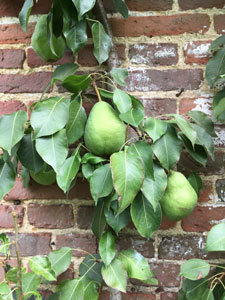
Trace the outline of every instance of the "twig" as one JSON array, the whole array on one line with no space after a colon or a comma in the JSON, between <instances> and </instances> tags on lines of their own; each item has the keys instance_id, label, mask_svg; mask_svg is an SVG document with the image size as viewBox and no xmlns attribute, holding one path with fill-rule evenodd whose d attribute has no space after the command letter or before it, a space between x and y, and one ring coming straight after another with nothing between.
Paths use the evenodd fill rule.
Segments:
<instances>
[{"instance_id":1,"label":"twig","mask_svg":"<svg viewBox=\"0 0 225 300\"><path fill-rule=\"evenodd\" d=\"M98 88L95 81L93 81L92 84L94 88L98 98L98 101L101 102L102 101L101 96L99 92Z\"/></svg>"},{"instance_id":2,"label":"twig","mask_svg":"<svg viewBox=\"0 0 225 300\"><path fill-rule=\"evenodd\" d=\"M18 268L17 272L17 276L18 284L17 282L18 290L18 298L19 300L23 300L22 285L22 269L21 256L19 247L18 242L18 220L17 215L15 211L12 212L12 213L14 225L15 235L15 246L16 250L17 264Z\"/></svg>"},{"instance_id":3,"label":"twig","mask_svg":"<svg viewBox=\"0 0 225 300\"><path fill-rule=\"evenodd\" d=\"M128 125L135 131L139 138L140 139L142 139L142 135L138 129L134 126L130 124Z\"/></svg>"}]
</instances>

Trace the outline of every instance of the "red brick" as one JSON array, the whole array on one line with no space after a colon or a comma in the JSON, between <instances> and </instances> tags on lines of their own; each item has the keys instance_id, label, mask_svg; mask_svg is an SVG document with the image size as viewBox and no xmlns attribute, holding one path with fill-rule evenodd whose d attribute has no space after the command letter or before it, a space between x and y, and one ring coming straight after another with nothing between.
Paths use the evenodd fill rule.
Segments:
<instances>
[{"instance_id":1,"label":"red brick","mask_svg":"<svg viewBox=\"0 0 225 300\"><path fill-rule=\"evenodd\" d=\"M7 44L26 43L30 43L30 41L33 31L34 31L35 23L30 23L28 27L28 31L26 32L24 32L19 24L4 24L0 25L0 44Z\"/></svg>"},{"instance_id":2,"label":"red brick","mask_svg":"<svg viewBox=\"0 0 225 300\"><path fill-rule=\"evenodd\" d=\"M74 61L73 54L71 51L66 51L61 59L56 62L51 62L49 63L44 61L37 55L33 49L34 48L28 48L27 55L27 60L28 66L32 68L47 65L60 65L66 63L71 63Z\"/></svg>"},{"instance_id":3,"label":"red brick","mask_svg":"<svg viewBox=\"0 0 225 300\"><path fill-rule=\"evenodd\" d=\"M206 64L210 58L210 55L208 51L211 43L211 41L194 41L186 44L184 49L185 61L186 64Z\"/></svg>"},{"instance_id":4,"label":"red brick","mask_svg":"<svg viewBox=\"0 0 225 300\"><path fill-rule=\"evenodd\" d=\"M168 114L172 114L176 113L176 99L172 99L168 98L160 99L151 98L149 99L145 98L141 99L141 100L145 108L145 114L148 118L150 116L155 117L161 115Z\"/></svg>"},{"instance_id":5,"label":"red brick","mask_svg":"<svg viewBox=\"0 0 225 300\"><path fill-rule=\"evenodd\" d=\"M150 66L167 65L173 65L177 64L178 61L177 44L167 43L151 44L147 44L141 43L143 44L135 44L130 46L129 53L130 63L133 64L142 64Z\"/></svg>"},{"instance_id":6,"label":"red brick","mask_svg":"<svg viewBox=\"0 0 225 300\"><path fill-rule=\"evenodd\" d=\"M74 222L73 209L72 205L67 205L63 204L59 205L46 205L34 204L30 204L28 207L28 213L27 211L29 223L35 227L40 228L45 228L58 229L69 228L74 226Z\"/></svg>"},{"instance_id":7,"label":"red brick","mask_svg":"<svg viewBox=\"0 0 225 300\"><path fill-rule=\"evenodd\" d=\"M198 69L187 69L183 70L179 69L169 70L161 70L141 69L137 69L130 72L127 80L128 84L127 89L132 92L137 91L143 92L154 91L168 91L177 90L183 88L186 90L195 90L199 88L203 79L203 74L202 70Z\"/></svg>"},{"instance_id":8,"label":"red brick","mask_svg":"<svg viewBox=\"0 0 225 300\"><path fill-rule=\"evenodd\" d=\"M172 9L173 0L159 0L158 1L152 0L126 0L126 3L130 10L139 11L164 11Z\"/></svg>"},{"instance_id":9,"label":"red brick","mask_svg":"<svg viewBox=\"0 0 225 300\"><path fill-rule=\"evenodd\" d=\"M93 219L94 211L94 207L88 206L81 206L78 208L77 219L77 224L80 229L91 229Z\"/></svg>"},{"instance_id":10,"label":"red brick","mask_svg":"<svg viewBox=\"0 0 225 300\"><path fill-rule=\"evenodd\" d=\"M103 291L101 297L101 299L99 300L109 300L110 298L110 293L107 291Z\"/></svg>"},{"instance_id":11,"label":"red brick","mask_svg":"<svg viewBox=\"0 0 225 300\"><path fill-rule=\"evenodd\" d=\"M0 92L5 93L42 93L45 88L47 84L51 79L52 73L48 72L39 72L27 75L16 74L0 75Z\"/></svg>"},{"instance_id":12,"label":"red brick","mask_svg":"<svg viewBox=\"0 0 225 300\"><path fill-rule=\"evenodd\" d=\"M178 298L178 294L173 292L166 292L160 295L160 300L177 300Z\"/></svg>"},{"instance_id":13,"label":"red brick","mask_svg":"<svg viewBox=\"0 0 225 300\"><path fill-rule=\"evenodd\" d=\"M183 115L187 113L188 111L193 110L199 110L209 115L211 115L211 109L212 99L210 98L203 97L199 97L197 98L182 98L179 104L179 113Z\"/></svg>"},{"instance_id":14,"label":"red brick","mask_svg":"<svg viewBox=\"0 0 225 300\"><path fill-rule=\"evenodd\" d=\"M162 216L162 222L160 226L160 229L165 230L172 228L176 226L176 222L170 220L165 218L166 217Z\"/></svg>"},{"instance_id":15,"label":"red brick","mask_svg":"<svg viewBox=\"0 0 225 300\"><path fill-rule=\"evenodd\" d=\"M23 5L24 1L25 0L15 0L17 1L11 0L1 0L0 5L0 15L1 17L8 16L17 17ZM52 1L53 0L39 0L38 3L34 4L34 6L32 9L31 14L43 14L48 13L51 7Z\"/></svg>"},{"instance_id":16,"label":"red brick","mask_svg":"<svg viewBox=\"0 0 225 300\"><path fill-rule=\"evenodd\" d=\"M24 103L20 102L21 101L11 100L13 101L8 101L0 102L0 117L5 114L10 114L14 112L19 110L23 110L26 111L27 109Z\"/></svg>"},{"instance_id":17,"label":"red brick","mask_svg":"<svg viewBox=\"0 0 225 300\"><path fill-rule=\"evenodd\" d=\"M57 284L58 284L65 280L70 279L70 280L74 279L75 276L74 267L73 263L71 263L68 269L64 272L58 276L57 280Z\"/></svg>"},{"instance_id":18,"label":"red brick","mask_svg":"<svg viewBox=\"0 0 225 300\"><path fill-rule=\"evenodd\" d=\"M33 181L30 181L29 186L27 189L23 188L21 179L17 177L15 184L13 188L4 198L6 200L19 200L42 199L66 199L66 196L56 185L44 186L38 184ZM80 178L78 178L75 186L70 192L68 196L69 199L77 199L88 200L92 199L90 194L88 182Z\"/></svg>"},{"instance_id":19,"label":"red brick","mask_svg":"<svg viewBox=\"0 0 225 300\"><path fill-rule=\"evenodd\" d=\"M219 14L221 15L215 15L214 18L214 27L217 33L220 34L224 34L225 32L225 24L224 20L225 16L224 14Z\"/></svg>"},{"instance_id":20,"label":"red brick","mask_svg":"<svg viewBox=\"0 0 225 300\"><path fill-rule=\"evenodd\" d=\"M79 257L83 257L87 255L88 254L82 251L83 250L90 253L96 253L96 239L94 235L84 235L76 233L68 233L70 234L58 235L56 238L56 247L59 248L67 246L73 249L78 249L73 251L73 256Z\"/></svg>"},{"instance_id":21,"label":"red brick","mask_svg":"<svg viewBox=\"0 0 225 300\"><path fill-rule=\"evenodd\" d=\"M212 182L204 180L203 179L203 183L202 188L200 192L198 201L201 202L207 202L213 199L211 199L211 198L213 194L213 186Z\"/></svg>"},{"instance_id":22,"label":"red brick","mask_svg":"<svg viewBox=\"0 0 225 300\"><path fill-rule=\"evenodd\" d=\"M216 7L217 8L223 8L225 4L225 1L223 0L196 0L192 1L184 0L178 0L179 5L182 10L193 10L199 8L204 8L204 9Z\"/></svg>"},{"instance_id":23,"label":"red brick","mask_svg":"<svg viewBox=\"0 0 225 300\"><path fill-rule=\"evenodd\" d=\"M129 292L125 294L123 292L122 296L122 300L154 300L156 299L155 295L151 294L152 293L148 294L139 292L137 293L134 292L130 293Z\"/></svg>"},{"instance_id":24,"label":"red brick","mask_svg":"<svg viewBox=\"0 0 225 300\"><path fill-rule=\"evenodd\" d=\"M204 34L209 28L210 24L210 20L208 15L204 14L178 14L180 15L164 16L156 16L130 17L126 20L118 18L114 18L110 19L114 36L125 37L127 36L138 37L141 35L148 36L146 37L169 35L179 35L185 33L197 33Z\"/></svg>"},{"instance_id":25,"label":"red brick","mask_svg":"<svg viewBox=\"0 0 225 300\"><path fill-rule=\"evenodd\" d=\"M180 270L180 266L176 264L160 263L158 264L151 264L151 269L154 273L155 274L157 279L158 279L158 284L159 286L168 287L174 287L179 286L180 282L180 275L179 277ZM169 273L169 277L168 275Z\"/></svg>"},{"instance_id":26,"label":"red brick","mask_svg":"<svg viewBox=\"0 0 225 300\"><path fill-rule=\"evenodd\" d=\"M225 213L225 206L223 207L201 207L197 206L194 210L191 215L182 220L182 226L183 230L191 232L200 232L209 231L212 227L215 224L222 221L224 219Z\"/></svg>"},{"instance_id":27,"label":"red brick","mask_svg":"<svg viewBox=\"0 0 225 300\"><path fill-rule=\"evenodd\" d=\"M21 49L0 49L0 68L4 68L8 69L13 68L22 68L25 57L25 51Z\"/></svg>"},{"instance_id":28,"label":"red brick","mask_svg":"<svg viewBox=\"0 0 225 300\"><path fill-rule=\"evenodd\" d=\"M141 236L127 235L122 234L119 236L119 240L120 250L133 249L134 249L139 252L144 256L150 258L154 257L154 241L150 239L149 241L140 237Z\"/></svg>"},{"instance_id":29,"label":"red brick","mask_svg":"<svg viewBox=\"0 0 225 300\"><path fill-rule=\"evenodd\" d=\"M13 218L12 215L12 211L15 210L17 214L18 219L18 223L21 227L23 221L24 213L24 207L22 206L16 206L0 205L0 228L14 228Z\"/></svg>"}]
</instances>

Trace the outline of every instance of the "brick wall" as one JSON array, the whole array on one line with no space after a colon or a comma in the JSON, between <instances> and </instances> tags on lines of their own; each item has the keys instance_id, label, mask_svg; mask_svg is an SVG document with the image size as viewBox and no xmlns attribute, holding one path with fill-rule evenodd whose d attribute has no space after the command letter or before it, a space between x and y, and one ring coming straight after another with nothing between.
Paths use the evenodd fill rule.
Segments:
<instances>
[{"instance_id":1,"label":"brick wall","mask_svg":"<svg viewBox=\"0 0 225 300\"><path fill-rule=\"evenodd\" d=\"M121 66L130 68L128 90L142 100L145 106L146 114L154 116L166 113L178 113L183 114L192 109L198 109L210 115L213 92L209 88L204 78L205 65L209 59L208 50L211 41L225 32L225 0L125 0L130 10L129 20L124 20L114 13L109 1L105 0L105 4L110 15L110 20L118 47ZM224 146L225 138L223 125L216 125L218 136L215 140L216 146L215 162L209 160L207 169L198 166L186 155L182 155L178 169L183 170L187 167L201 175L204 185L200 196L199 203L192 215L177 223L164 220L159 231L148 241L142 238L131 228L120 236L120 244L121 250L130 247L138 250L147 257L159 280L158 287L140 286L138 282L133 282L127 295L123 295L123 299L147 299L162 300L177 299L177 291L180 285L179 269L184 260L194 257L208 259L212 261L222 258L222 254L218 253L207 254L204 250L205 235L212 226L225 218L225 203ZM0 202L0 230L13 234L11 212L13 205L17 205L20 227L20 243L22 247L22 255L26 264L26 257L38 254L47 254L50 250L63 246L83 249L90 252L96 252L96 241L90 230L93 205L86 181L78 180L67 201L62 192L55 186L42 187L32 182L26 191L22 186L20 179L16 180L15 188ZM0 0L0 115L21 109L26 110L28 105L39 98L55 67L45 63L37 56L29 45L37 15L31 17L28 33L22 32L16 17L23 1ZM92 54L91 42L79 54L76 59L68 51L59 63L78 61L86 71L97 69L97 63ZM33 13L40 14L48 11L51 1L40 0ZM82 257L82 252L73 251L73 264L67 275L71 277ZM55 87L51 94L55 95L62 91ZM106 291L101 299L109 299ZM90 110L90 104L86 104L87 109ZM183 94L178 92L184 88Z\"/></svg>"}]
</instances>

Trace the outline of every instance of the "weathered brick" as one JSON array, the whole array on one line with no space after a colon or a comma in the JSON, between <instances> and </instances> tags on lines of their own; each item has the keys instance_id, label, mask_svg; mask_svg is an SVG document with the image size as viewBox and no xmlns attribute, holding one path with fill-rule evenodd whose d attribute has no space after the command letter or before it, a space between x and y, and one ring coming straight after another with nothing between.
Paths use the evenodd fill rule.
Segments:
<instances>
[{"instance_id":1,"label":"weathered brick","mask_svg":"<svg viewBox=\"0 0 225 300\"><path fill-rule=\"evenodd\" d=\"M87 255L88 254L82 251L83 250L90 253L96 253L96 239L94 235L84 235L76 233L68 233L70 234L58 235L57 234L56 241L56 247L59 248L67 246L73 249L77 249L78 250L73 250L73 256L82 257Z\"/></svg>"},{"instance_id":2,"label":"weathered brick","mask_svg":"<svg viewBox=\"0 0 225 300\"><path fill-rule=\"evenodd\" d=\"M151 265L150 263L151 269L155 274L158 280L158 284L159 286L168 287L174 287L179 286L180 282L180 275L179 277L180 270L180 266L176 264L164 263L160 263L156 264L152 263ZM167 275L170 274L169 276Z\"/></svg>"},{"instance_id":3,"label":"weathered brick","mask_svg":"<svg viewBox=\"0 0 225 300\"><path fill-rule=\"evenodd\" d=\"M218 179L216 182L216 190L218 197L219 201L224 202L225 202L225 179Z\"/></svg>"},{"instance_id":4,"label":"weathered brick","mask_svg":"<svg viewBox=\"0 0 225 300\"><path fill-rule=\"evenodd\" d=\"M211 200L212 200L213 194L213 186L212 182L205 180L203 180L202 188L200 192L198 202L207 202Z\"/></svg>"},{"instance_id":5,"label":"weathered brick","mask_svg":"<svg viewBox=\"0 0 225 300\"><path fill-rule=\"evenodd\" d=\"M178 294L173 292L165 292L164 294L163 292L160 296L160 300L177 300L178 298Z\"/></svg>"},{"instance_id":6,"label":"weathered brick","mask_svg":"<svg viewBox=\"0 0 225 300\"><path fill-rule=\"evenodd\" d=\"M211 115L211 110L212 98L203 97L199 97L197 98L182 98L179 104L179 113L182 114L186 114L188 111L193 110L199 110L207 114L207 115Z\"/></svg>"},{"instance_id":7,"label":"weathered brick","mask_svg":"<svg viewBox=\"0 0 225 300\"><path fill-rule=\"evenodd\" d=\"M150 37L154 36L173 35L179 35L185 33L197 33L204 34L209 29L210 21L208 14L178 14L180 15L164 16L152 16L134 17L130 17L126 20L118 18L114 18L110 19L110 24L111 24L114 36L125 37L127 36L138 37L142 35Z\"/></svg>"},{"instance_id":8,"label":"weathered brick","mask_svg":"<svg viewBox=\"0 0 225 300\"><path fill-rule=\"evenodd\" d=\"M25 51L21 49L0 49L0 68L4 68L8 69L13 68L22 68L25 57Z\"/></svg>"},{"instance_id":9,"label":"weathered brick","mask_svg":"<svg viewBox=\"0 0 225 300\"><path fill-rule=\"evenodd\" d=\"M1 74L0 77L0 92L5 93L42 93L45 88L47 84L51 79L52 73L48 72L39 72L27 75L15 74L11 74L5 75L7 74Z\"/></svg>"},{"instance_id":10,"label":"weathered brick","mask_svg":"<svg viewBox=\"0 0 225 300\"><path fill-rule=\"evenodd\" d=\"M193 232L200 232L209 231L215 223L216 224L224 219L225 213L225 206L223 207L203 207L197 206L194 210L189 216L182 220L182 226L183 230Z\"/></svg>"},{"instance_id":11,"label":"weathered brick","mask_svg":"<svg viewBox=\"0 0 225 300\"><path fill-rule=\"evenodd\" d=\"M151 98L150 99L146 98L142 98L141 100L145 108L145 114L148 118L150 116L155 117L161 115L167 114L171 114L176 113L176 99L164 98L159 99Z\"/></svg>"},{"instance_id":12,"label":"weathered brick","mask_svg":"<svg viewBox=\"0 0 225 300\"><path fill-rule=\"evenodd\" d=\"M12 101L6 101L0 102L0 117L5 114L10 114L14 112L19 110L23 110L26 111L27 109L25 104L20 101L14 100L10 100Z\"/></svg>"},{"instance_id":13,"label":"weathered brick","mask_svg":"<svg viewBox=\"0 0 225 300\"><path fill-rule=\"evenodd\" d=\"M212 41L194 41L186 44L184 48L185 62L187 64L206 64L210 58L209 49L211 42Z\"/></svg>"},{"instance_id":14,"label":"weathered brick","mask_svg":"<svg viewBox=\"0 0 225 300\"><path fill-rule=\"evenodd\" d=\"M164 216L162 216L162 222L159 229L165 230L175 227L176 224L177 223L168 219Z\"/></svg>"},{"instance_id":15,"label":"weathered brick","mask_svg":"<svg viewBox=\"0 0 225 300\"><path fill-rule=\"evenodd\" d=\"M223 0L212 0L214 1L208 0L193 0L195 1L187 0L178 0L179 5L182 10L193 10L199 8L204 8L204 9L216 7L217 8L223 8L225 4L225 1Z\"/></svg>"},{"instance_id":16,"label":"weathered brick","mask_svg":"<svg viewBox=\"0 0 225 300\"><path fill-rule=\"evenodd\" d=\"M150 239L149 241L140 237L141 236L127 235L122 234L119 236L119 240L120 250L133 249L134 249L139 252L144 256L150 258L154 257L154 241Z\"/></svg>"},{"instance_id":17,"label":"weathered brick","mask_svg":"<svg viewBox=\"0 0 225 300\"><path fill-rule=\"evenodd\" d=\"M153 0L126 0L126 3L130 10L139 11L164 11L172 9L173 0L161 0L157 1Z\"/></svg>"},{"instance_id":18,"label":"weathered brick","mask_svg":"<svg viewBox=\"0 0 225 300\"><path fill-rule=\"evenodd\" d=\"M167 65L173 65L177 64L178 60L177 44L167 43L151 44L147 44L141 43L143 44L137 44L131 45L129 49L129 53L130 63L133 64L142 64L150 66Z\"/></svg>"},{"instance_id":19,"label":"weathered brick","mask_svg":"<svg viewBox=\"0 0 225 300\"><path fill-rule=\"evenodd\" d=\"M218 137L214 138L214 143L215 147L224 147L225 145L225 139L224 130L224 126L215 126L215 129L217 136Z\"/></svg>"},{"instance_id":20,"label":"weathered brick","mask_svg":"<svg viewBox=\"0 0 225 300\"><path fill-rule=\"evenodd\" d=\"M13 218L12 215L12 211L15 210L18 218L18 222L19 226L21 226L23 222L24 212L24 207L22 206L16 206L0 205L0 228L14 228Z\"/></svg>"},{"instance_id":21,"label":"weathered brick","mask_svg":"<svg viewBox=\"0 0 225 300\"><path fill-rule=\"evenodd\" d=\"M26 32L24 32L19 24L1 24L0 27L0 44L7 44L26 43L30 43L30 41L33 31L34 31L35 23L30 23L28 27L28 31Z\"/></svg>"},{"instance_id":22,"label":"weathered brick","mask_svg":"<svg viewBox=\"0 0 225 300\"><path fill-rule=\"evenodd\" d=\"M15 184L13 188L4 198L6 200L19 200L42 199L66 199L66 196L56 185L44 186L38 184L33 181L30 181L28 188L23 188L21 179L17 177ZM92 199L90 193L89 186L88 182L80 178L78 178L75 186L70 192L68 196L69 199L78 199L87 200Z\"/></svg>"},{"instance_id":23,"label":"weathered brick","mask_svg":"<svg viewBox=\"0 0 225 300\"><path fill-rule=\"evenodd\" d=\"M59 60L55 62L46 62L39 57L32 48L28 48L27 55L27 60L28 66L32 68L47 65L60 65L66 63L71 63L74 61L73 54L71 51L67 51L65 52L63 57Z\"/></svg>"},{"instance_id":24,"label":"weathered brick","mask_svg":"<svg viewBox=\"0 0 225 300\"><path fill-rule=\"evenodd\" d=\"M131 293L129 292L125 294L123 292L122 296L122 300L155 300L156 298L156 296L154 294L150 293L146 294L146 293L137 292L139 293L133 292Z\"/></svg>"},{"instance_id":25,"label":"weathered brick","mask_svg":"<svg viewBox=\"0 0 225 300\"><path fill-rule=\"evenodd\" d=\"M88 206L81 206L78 208L77 219L77 224L80 229L90 229L92 225L92 223L94 212L94 207Z\"/></svg>"},{"instance_id":26,"label":"weathered brick","mask_svg":"<svg viewBox=\"0 0 225 300\"><path fill-rule=\"evenodd\" d=\"M127 89L132 92L137 91L143 92L154 91L168 91L177 90L183 88L186 90L195 90L199 88L201 83L203 79L203 74L202 70L198 69L187 69L183 70L179 69L173 70L162 70L140 69L136 69L129 72L129 75L127 80L128 84Z\"/></svg>"},{"instance_id":27,"label":"weathered brick","mask_svg":"<svg viewBox=\"0 0 225 300\"><path fill-rule=\"evenodd\" d=\"M28 207L28 211L27 211L29 223L35 227L40 228L49 228L60 229L72 227L74 226L74 222L73 209L72 205L67 205L63 204L59 205L50 205L34 204L30 204Z\"/></svg>"},{"instance_id":28,"label":"weathered brick","mask_svg":"<svg viewBox=\"0 0 225 300\"><path fill-rule=\"evenodd\" d=\"M225 15L223 14L219 14L221 15L215 15L214 18L214 27L217 33L220 34L224 34L225 30L225 25L224 21Z\"/></svg>"}]
</instances>

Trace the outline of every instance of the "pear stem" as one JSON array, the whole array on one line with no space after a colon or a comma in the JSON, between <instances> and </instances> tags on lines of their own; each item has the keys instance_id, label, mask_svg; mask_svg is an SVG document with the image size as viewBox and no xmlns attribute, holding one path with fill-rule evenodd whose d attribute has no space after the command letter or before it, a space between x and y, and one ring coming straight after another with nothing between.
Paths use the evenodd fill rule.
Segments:
<instances>
[{"instance_id":1,"label":"pear stem","mask_svg":"<svg viewBox=\"0 0 225 300\"><path fill-rule=\"evenodd\" d=\"M94 88L98 98L98 101L101 102L102 100L102 99L97 86L94 80L92 83L92 84Z\"/></svg>"}]
</instances>

